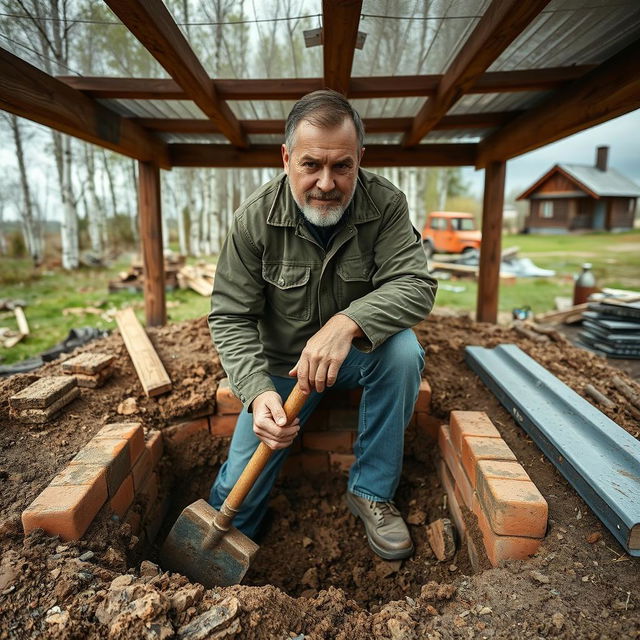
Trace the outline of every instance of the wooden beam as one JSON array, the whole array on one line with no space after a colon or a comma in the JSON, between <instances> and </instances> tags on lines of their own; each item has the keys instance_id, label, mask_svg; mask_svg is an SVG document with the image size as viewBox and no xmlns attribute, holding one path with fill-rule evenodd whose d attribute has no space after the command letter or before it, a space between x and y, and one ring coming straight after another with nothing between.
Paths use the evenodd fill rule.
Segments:
<instances>
[{"instance_id":1,"label":"wooden beam","mask_svg":"<svg viewBox=\"0 0 640 640\"><path fill-rule=\"evenodd\" d=\"M163 142L138 125L108 109L91 98L59 81L0 47L0 109L7 111L73 136L140 160L155 160L164 167L169 167L166 147Z\"/></svg>"},{"instance_id":2,"label":"wooden beam","mask_svg":"<svg viewBox=\"0 0 640 640\"><path fill-rule=\"evenodd\" d=\"M506 112L494 112L471 114L458 114L444 117L434 129L440 130L489 128L499 126L520 115L523 111L508 111ZM152 130L175 133L216 134L221 133L212 121L205 119L149 118L132 118L132 120L141 126ZM411 125L413 118L372 118L364 119L366 133L390 133L406 131ZM243 130L248 134L283 134L285 126L285 120L252 120L240 120Z\"/></svg>"},{"instance_id":3,"label":"wooden beam","mask_svg":"<svg viewBox=\"0 0 640 640\"><path fill-rule=\"evenodd\" d=\"M162 0L104 0L110 8L133 34L163 67L185 92L216 125L235 146L246 147L248 143L237 119L227 104L218 98L214 85L171 15Z\"/></svg>"},{"instance_id":4,"label":"wooden beam","mask_svg":"<svg viewBox=\"0 0 640 640\"><path fill-rule=\"evenodd\" d=\"M115 319L120 333L131 359L144 391L148 397L156 396L171 389L172 383L165 369L146 332L136 317L133 308L129 307L116 312Z\"/></svg>"},{"instance_id":5,"label":"wooden beam","mask_svg":"<svg viewBox=\"0 0 640 640\"><path fill-rule=\"evenodd\" d=\"M594 69L597 65L582 65L569 67L492 72L483 73L468 90L467 94L502 93L550 90L572 81ZM92 77L58 76L59 80L96 98L149 99L187 99L187 95L173 79ZM220 100L296 100L308 93L323 88L325 81L321 78L281 78L277 79L211 79ZM426 97L434 95L443 76L439 75L409 76L351 77L348 92L349 98Z\"/></svg>"},{"instance_id":6,"label":"wooden beam","mask_svg":"<svg viewBox=\"0 0 640 640\"><path fill-rule=\"evenodd\" d=\"M160 184L159 168L151 163L141 162L137 165L139 170L138 183L138 191L139 219L143 258L145 314L147 326L163 326L166 322L165 280L162 233Z\"/></svg>"},{"instance_id":7,"label":"wooden beam","mask_svg":"<svg viewBox=\"0 0 640 640\"><path fill-rule=\"evenodd\" d=\"M506 162L492 162L486 167L485 172L482 223L482 236L480 252L477 299L476 308L476 321L497 323L501 254L502 221L503 215L505 178L506 168Z\"/></svg>"},{"instance_id":8,"label":"wooden beam","mask_svg":"<svg viewBox=\"0 0 640 640\"><path fill-rule=\"evenodd\" d=\"M483 141L480 146L477 167L483 167L494 160L510 158L540 147L633 110L640 108L640 41L639 39L586 75L551 95L537 107L519 117Z\"/></svg>"},{"instance_id":9,"label":"wooden beam","mask_svg":"<svg viewBox=\"0 0 640 640\"><path fill-rule=\"evenodd\" d=\"M324 81L325 87L332 89L346 95L348 91L362 6L362 0L323 0L323 47Z\"/></svg>"},{"instance_id":10,"label":"wooden beam","mask_svg":"<svg viewBox=\"0 0 640 640\"><path fill-rule=\"evenodd\" d=\"M205 167L282 167L280 145L253 145L250 149L242 150L229 145L193 144L168 144L172 166ZM408 149L403 148L399 145L367 145L363 161L364 167L415 166L465 166L474 164L477 144L424 144Z\"/></svg>"},{"instance_id":11,"label":"wooden beam","mask_svg":"<svg viewBox=\"0 0 640 640\"><path fill-rule=\"evenodd\" d=\"M529 0L525 2L518 0L492 0L490 5L444 75L438 87L436 95L425 103L415 118L411 129L403 141L403 146L412 146L418 144L422 139L448 111L463 94L467 92L484 72L551 0Z\"/></svg>"}]
</instances>

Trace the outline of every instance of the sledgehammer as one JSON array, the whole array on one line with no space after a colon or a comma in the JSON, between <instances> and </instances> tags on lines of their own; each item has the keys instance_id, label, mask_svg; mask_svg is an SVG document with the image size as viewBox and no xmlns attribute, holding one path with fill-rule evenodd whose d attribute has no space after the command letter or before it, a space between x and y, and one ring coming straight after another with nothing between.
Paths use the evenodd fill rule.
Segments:
<instances>
[{"instance_id":1,"label":"sledgehammer","mask_svg":"<svg viewBox=\"0 0 640 640\"><path fill-rule=\"evenodd\" d=\"M181 573L193 581L201 583L206 587L227 586L240 583L250 565L251 560L259 548L252 540L235 528L231 524L241 505L270 458L273 452L268 446L261 442L220 509L216 510L205 501L201 499L185 508L174 524L162 547L160 557L163 568ZM307 397L296 384L285 403L284 408L288 424L297 417Z\"/></svg>"}]
</instances>

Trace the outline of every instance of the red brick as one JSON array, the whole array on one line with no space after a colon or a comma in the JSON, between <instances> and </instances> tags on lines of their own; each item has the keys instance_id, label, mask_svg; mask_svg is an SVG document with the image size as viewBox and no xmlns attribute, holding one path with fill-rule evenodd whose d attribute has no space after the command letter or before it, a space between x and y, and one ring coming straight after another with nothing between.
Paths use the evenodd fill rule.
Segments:
<instances>
[{"instance_id":1,"label":"red brick","mask_svg":"<svg viewBox=\"0 0 640 640\"><path fill-rule=\"evenodd\" d=\"M121 519L123 519L127 511L133 502L134 498L134 487L132 475L130 474L125 479L118 490L110 501L110 506L113 512Z\"/></svg>"},{"instance_id":2,"label":"red brick","mask_svg":"<svg viewBox=\"0 0 640 640\"><path fill-rule=\"evenodd\" d=\"M356 458L354 454L339 453L331 452L329 455L329 466L331 470L348 473Z\"/></svg>"},{"instance_id":3,"label":"red brick","mask_svg":"<svg viewBox=\"0 0 640 640\"><path fill-rule=\"evenodd\" d=\"M441 454L445 461L455 481L456 485L460 490L467 507L472 508L474 489L469 480L462 466L458 455L451 440L449 428L445 425L441 425L438 442Z\"/></svg>"},{"instance_id":4,"label":"red brick","mask_svg":"<svg viewBox=\"0 0 640 640\"><path fill-rule=\"evenodd\" d=\"M103 427L93 438L98 440L122 438L128 440L131 466L135 464L145 447L144 432L141 423L135 422L133 423L119 423L109 424Z\"/></svg>"},{"instance_id":5,"label":"red brick","mask_svg":"<svg viewBox=\"0 0 640 640\"><path fill-rule=\"evenodd\" d=\"M316 431L324 431L328 429L329 415L329 410L316 408L306 421L304 425L305 432Z\"/></svg>"},{"instance_id":6,"label":"red brick","mask_svg":"<svg viewBox=\"0 0 640 640\"><path fill-rule=\"evenodd\" d=\"M340 453L351 453L355 432L351 431L327 431L325 432L311 432L302 434L302 445L304 449L326 451L330 451Z\"/></svg>"},{"instance_id":7,"label":"red brick","mask_svg":"<svg viewBox=\"0 0 640 640\"><path fill-rule=\"evenodd\" d=\"M233 435L237 421L237 415L215 415L210 417L210 428L211 434L217 437L228 437Z\"/></svg>"},{"instance_id":8,"label":"red brick","mask_svg":"<svg viewBox=\"0 0 640 640\"><path fill-rule=\"evenodd\" d=\"M415 412L422 412L429 413L431 406L431 394L432 396L431 388L429 383L426 379L422 379L420 384L418 396L414 409Z\"/></svg>"},{"instance_id":9,"label":"red brick","mask_svg":"<svg viewBox=\"0 0 640 640\"><path fill-rule=\"evenodd\" d=\"M488 520L493 531L499 535L521 536L533 538L540 538L544 536L547 528L548 506L546 501L533 482L499 478L483 477L477 488L478 501Z\"/></svg>"},{"instance_id":10,"label":"red brick","mask_svg":"<svg viewBox=\"0 0 640 640\"><path fill-rule=\"evenodd\" d=\"M460 452L462 448L462 439L466 436L481 436L495 438L501 438L501 435L488 417L485 412L473 411L451 411L450 418L450 427L452 440L455 447Z\"/></svg>"},{"instance_id":11,"label":"red brick","mask_svg":"<svg viewBox=\"0 0 640 640\"><path fill-rule=\"evenodd\" d=\"M243 403L236 397L231 389L228 378L222 378L219 382L216 392L216 415L237 415L243 410Z\"/></svg>"},{"instance_id":12,"label":"red brick","mask_svg":"<svg viewBox=\"0 0 640 640\"><path fill-rule=\"evenodd\" d=\"M480 483L483 477L488 478L498 478L515 480L530 481L530 478L522 466L518 462L494 460L480 460L476 466L476 484Z\"/></svg>"},{"instance_id":13,"label":"red brick","mask_svg":"<svg viewBox=\"0 0 640 640\"><path fill-rule=\"evenodd\" d=\"M321 452L310 451L297 454L290 454L283 466L283 474L288 476L306 474L313 474L325 472L329 471L329 457L327 452Z\"/></svg>"},{"instance_id":14,"label":"red brick","mask_svg":"<svg viewBox=\"0 0 640 640\"><path fill-rule=\"evenodd\" d=\"M517 461L516 457L505 442L501 439L476 436L467 436L463 438L461 451L462 463L474 488L476 484L476 465L479 460L494 460Z\"/></svg>"},{"instance_id":15,"label":"red brick","mask_svg":"<svg viewBox=\"0 0 640 640\"><path fill-rule=\"evenodd\" d=\"M328 422L327 426L329 430L348 430L357 431L358 427L358 410L354 409L331 409L328 413Z\"/></svg>"},{"instance_id":16,"label":"red brick","mask_svg":"<svg viewBox=\"0 0 640 640\"><path fill-rule=\"evenodd\" d=\"M192 437L202 431L209 431L209 422L207 417L184 422L170 426L163 430L163 437L165 438L175 445L179 444Z\"/></svg>"},{"instance_id":17,"label":"red brick","mask_svg":"<svg viewBox=\"0 0 640 640\"><path fill-rule=\"evenodd\" d=\"M133 467L132 472L134 491L138 491L141 490L147 477L153 469L153 461L152 456L149 450L145 448L145 449L137 462Z\"/></svg>"},{"instance_id":18,"label":"red brick","mask_svg":"<svg viewBox=\"0 0 640 640\"><path fill-rule=\"evenodd\" d=\"M148 432L145 446L151 455L152 465L155 468L162 456L163 452L163 442L162 431L154 431Z\"/></svg>"},{"instance_id":19,"label":"red brick","mask_svg":"<svg viewBox=\"0 0 640 640\"><path fill-rule=\"evenodd\" d=\"M442 420L424 412L420 412L418 413L414 413L415 422L419 433L427 439L436 442L438 439L439 426L442 424Z\"/></svg>"},{"instance_id":20,"label":"red brick","mask_svg":"<svg viewBox=\"0 0 640 640\"><path fill-rule=\"evenodd\" d=\"M106 468L106 477L109 496L113 496L131 470L130 463L129 445L127 440L121 439L92 439L69 463L69 465L88 465Z\"/></svg>"},{"instance_id":21,"label":"red brick","mask_svg":"<svg viewBox=\"0 0 640 640\"><path fill-rule=\"evenodd\" d=\"M158 496L158 482L156 473L152 472L147 478L147 479L140 491L136 492L136 500L139 501L144 511L144 516L147 516L154 504Z\"/></svg>"},{"instance_id":22,"label":"red brick","mask_svg":"<svg viewBox=\"0 0 640 640\"><path fill-rule=\"evenodd\" d=\"M477 500L474 507L474 512L477 517L480 530L481 531L486 552L490 562L495 567L506 561L511 560L525 559L538 551L542 539L534 538L498 535L492 530L488 520Z\"/></svg>"},{"instance_id":23,"label":"red brick","mask_svg":"<svg viewBox=\"0 0 640 640\"><path fill-rule=\"evenodd\" d=\"M451 515L453 522L457 529L461 540L466 534L466 527L459 502L454 490L455 482L444 460L440 460L438 466L439 475L447 496L447 504L448 510Z\"/></svg>"},{"instance_id":24,"label":"red brick","mask_svg":"<svg viewBox=\"0 0 640 640\"><path fill-rule=\"evenodd\" d=\"M75 540L81 538L107 499L107 492L101 483L74 486L70 485L56 486L47 486L22 514L22 521L25 534L37 528L42 528L49 536L58 535L64 540Z\"/></svg>"},{"instance_id":25,"label":"red brick","mask_svg":"<svg viewBox=\"0 0 640 640\"><path fill-rule=\"evenodd\" d=\"M72 465L67 467L53 478L48 486L71 486L98 485L99 491L107 495L108 490L106 476L106 468L96 466Z\"/></svg>"}]
</instances>

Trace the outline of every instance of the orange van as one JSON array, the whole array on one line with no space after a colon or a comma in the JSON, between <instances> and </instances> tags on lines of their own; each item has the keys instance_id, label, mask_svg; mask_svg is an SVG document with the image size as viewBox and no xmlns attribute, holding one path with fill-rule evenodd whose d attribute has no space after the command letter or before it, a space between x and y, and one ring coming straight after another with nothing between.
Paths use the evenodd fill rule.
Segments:
<instances>
[{"instance_id":1,"label":"orange van","mask_svg":"<svg viewBox=\"0 0 640 640\"><path fill-rule=\"evenodd\" d=\"M473 214L457 212L430 212L422 232L423 245L428 257L435 253L462 253L472 250L479 250L481 241L481 232L475 228L475 223Z\"/></svg>"}]
</instances>

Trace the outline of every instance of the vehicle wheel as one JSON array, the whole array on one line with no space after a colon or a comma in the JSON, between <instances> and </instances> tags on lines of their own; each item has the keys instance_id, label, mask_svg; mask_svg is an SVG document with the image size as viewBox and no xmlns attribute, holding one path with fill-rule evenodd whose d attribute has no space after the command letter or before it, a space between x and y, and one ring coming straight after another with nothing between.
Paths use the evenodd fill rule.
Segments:
<instances>
[{"instance_id":1,"label":"vehicle wheel","mask_svg":"<svg viewBox=\"0 0 640 640\"><path fill-rule=\"evenodd\" d=\"M477 251L474 247L466 247L462 250L462 254L469 254L474 252Z\"/></svg>"},{"instance_id":2,"label":"vehicle wheel","mask_svg":"<svg viewBox=\"0 0 640 640\"><path fill-rule=\"evenodd\" d=\"M429 240L425 240L424 242L423 240L423 247L425 254L427 258L431 258L434 252L434 250L433 246Z\"/></svg>"}]
</instances>

